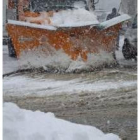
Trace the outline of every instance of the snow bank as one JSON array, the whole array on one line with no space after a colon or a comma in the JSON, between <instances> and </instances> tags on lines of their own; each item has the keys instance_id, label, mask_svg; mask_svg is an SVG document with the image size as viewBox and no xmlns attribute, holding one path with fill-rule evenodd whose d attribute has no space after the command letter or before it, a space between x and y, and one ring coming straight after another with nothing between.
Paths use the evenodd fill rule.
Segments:
<instances>
[{"instance_id":1,"label":"snow bank","mask_svg":"<svg viewBox=\"0 0 140 140\"><path fill-rule=\"evenodd\" d=\"M116 135L111 133L109 134L105 134L101 131L98 129L94 127L81 125L80 124L76 124L56 118L53 113L45 113L38 111L34 112L27 110L20 109L19 107L12 103L4 103L3 116L4 120L3 131L3 135L4 139L2 140L96 140L120 140L120 138Z\"/></svg>"}]
</instances>

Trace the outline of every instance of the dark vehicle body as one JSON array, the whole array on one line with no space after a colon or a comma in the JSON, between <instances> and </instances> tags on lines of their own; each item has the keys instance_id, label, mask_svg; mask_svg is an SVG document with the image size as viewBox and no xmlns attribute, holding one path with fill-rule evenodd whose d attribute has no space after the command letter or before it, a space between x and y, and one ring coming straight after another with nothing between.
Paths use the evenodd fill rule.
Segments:
<instances>
[{"instance_id":1,"label":"dark vehicle body","mask_svg":"<svg viewBox=\"0 0 140 140\"><path fill-rule=\"evenodd\" d=\"M131 26L129 27L131 28L128 28L125 34L124 44L122 50L123 55L126 60L133 59L137 60L137 15L136 15L133 21Z\"/></svg>"}]
</instances>

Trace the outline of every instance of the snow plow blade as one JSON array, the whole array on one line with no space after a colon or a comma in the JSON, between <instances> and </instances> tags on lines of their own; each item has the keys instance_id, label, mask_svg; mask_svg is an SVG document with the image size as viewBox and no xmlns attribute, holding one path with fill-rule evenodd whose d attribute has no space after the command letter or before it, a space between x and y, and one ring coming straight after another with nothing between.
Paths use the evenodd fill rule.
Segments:
<instances>
[{"instance_id":1,"label":"snow plow blade","mask_svg":"<svg viewBox=\"0 0 140 140\"><path fill-rule=\"evenodd\" d=\"M113 52L115 49L116 38L117 38L122 22L127 20L131 18L127 15L124 15L117 17L108 21L106 21L97 25L91 25L71 27L58 27L42 25L34 24L21 21L17 21L9 20L7 24L7 30L10 37L12 41L17 57L19 59L23 52L26 52L37 49L42 47L42 52L46 54L47 55L55 55L54 52L59 50L61 49L66 54L73 60L76 60L79 56L84 60L82 61L87 61L87 56L89 53L92 54L97 54L101 51L100 50L108 52Z\"/></svg>"}]
</instances>

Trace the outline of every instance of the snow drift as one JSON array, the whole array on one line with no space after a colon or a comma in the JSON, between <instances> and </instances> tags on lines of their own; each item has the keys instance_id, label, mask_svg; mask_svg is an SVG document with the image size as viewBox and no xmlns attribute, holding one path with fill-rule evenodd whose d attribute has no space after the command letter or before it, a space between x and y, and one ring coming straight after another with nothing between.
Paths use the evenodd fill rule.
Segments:
<instances>
[{"instance_id":1,"label":"snow drift","mask_svg":"<svg viewBox=\"0 0 140 140\"><path fill-rule=\"evenodd\" d=\"M38 111L34 112L27 110L20 109L19 107L12 103L4 103L4 111L3 115L4 121L3 132L4 140L96 140L120 140L120 139L117 135L113 134L105 134L101 131L94 127L81 125L80 124L76 124L60 119L56 118L53 113L45 113Z\"/></svg>"}]
</instances>

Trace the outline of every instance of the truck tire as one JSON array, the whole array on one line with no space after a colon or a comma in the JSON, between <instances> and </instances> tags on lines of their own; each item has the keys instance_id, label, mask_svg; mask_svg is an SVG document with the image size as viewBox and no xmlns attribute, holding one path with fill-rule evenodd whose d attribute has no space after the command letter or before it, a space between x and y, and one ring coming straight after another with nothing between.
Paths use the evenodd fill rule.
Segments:
<instances>
[{"instance_id":1,"label":"truck tire","mask_svg":"<svg viewBox=\"0 0 140 140\"><path fill-rule=\"evenodd\" d=\"M126 60L133 59L135 59L136 61L137 57L137 48L130 44L128 39L126 39L125 38L124 43L122 50L123 55Z\"/></svg>"},{"instance_id":2,"label":"truck tire","mask_svg":"<svg viewBox=\"0 0 140 140\"><path fill-rule=\"evenodd\" d=\"M11 37L8 41L8 52L10 57L16 57L16 53L13 45L12 42Z\"/></svg>"}]
</instances>

